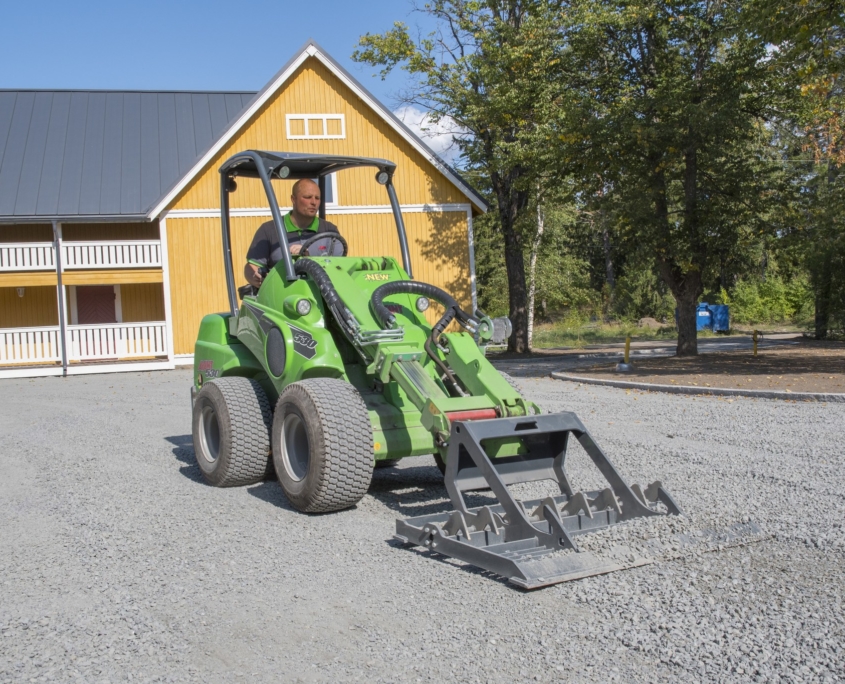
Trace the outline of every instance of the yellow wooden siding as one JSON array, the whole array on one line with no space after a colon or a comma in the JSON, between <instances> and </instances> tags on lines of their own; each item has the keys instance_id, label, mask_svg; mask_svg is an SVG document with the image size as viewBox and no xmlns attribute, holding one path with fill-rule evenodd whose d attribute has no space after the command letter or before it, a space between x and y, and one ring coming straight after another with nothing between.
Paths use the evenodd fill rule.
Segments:
<instances>
[{"instance_id":1,"label":"yellow wooden siding","mask_svg":"<svg viewBox=\"0 0 845 684\"><path fill-rule=\"evenodd\" d=\"M122 240L159 240L158 221L153 222L127 223L62 224L62 239L66 241L99 241ZM48 239L52 240L52 236Z\"/></svg>"},{"instance_id":2,"label":"yellow wooden siding","mask_svg":"<svg viewBox=\"0 0 845 684\"><path fill-rule=\"evenodd\" d=\"M51 326L58 325L58 316L57 293L56 287L43 286L39 287L25 287L24 297L19 297L15 287L0 287L0 328Z\"/></svg>"},{"instance_id":3,"label":"yellow wooden siding","mask_svg":"<svg viewBox=\"0 0 845 684\"><path fill-rule=\"evenodd\" d=\"M192 354L201 317L209 313L229 310L223 265L219 220L214 218L171 219L167 222L174 343L176 354ZM431 283L451 293L467 310L471 307L466 214L461 212L443 213L410 213L405 216L412 265L416 280ZM398 240L392 214L336 215L326 217L337 225L349 244L351 256L400 256ZM248 217L232 217L232 247L236 285L246 284L243 273L246 252L257 227L267 219Z\"/></svg>"},{"instance_id":4,"label":"yellow wooden siding","mask_svg":"<svg viewBox=\"0 0 845 684\"><path fill-rule=\"evenodd\" d=\"M64 285L109 285L129 283L161 283L164 275L160 269L97 269L99 270L76 271L76 270L63 272L62 279Z\"/></svg>"},{"instance_id":5,"label":"yellow wooden siding","mask_svg":"<svg viewBox=\"0 0 845 684\"><path fill-rule=\"evenodd\" d=\"M16 224L12 225L0 225L0 243L31 242L53 242L53 237L52 226L40 224Z\"/></svg>"},{"instance_id":6,"label":"yellow wooden siding","mask_svg":"<svg viewBox=\"0 0 845 684\"><path fill-rule=\"evenodd\" d=\"M43 287L51 286L55 287L57 282L56 273L53 271L36 271L34 272L12 272L0 273L0 288L11 287Z\"/></svg>"},{"instance_id":7,"label":"yellow wooden siding","mask_svg":"<svg viewBox=\"0 0 845 684\"><path fill-rule=\"evenodd\" d=\"M151 321L161 321L165 319L163 293L161 284L155 283L148 284L124 284L120 286L122 318L125 323Z\"/></svg>"},{"instance_id":8,"label":"yellow wooden siding","mask_svg":"<svg viewBox=\"0 0 845 684\"><path fill-rule=\"evenodd\" d=\"M163 283L163 272L159 269L98 269L96 270L72 270L63 272L63 285L95 285L100 284L109 285L129 283ZM0 273L0 287L28 287L56 285L56 274L52 271L39 271L35 272L18 272Z\"/></svg>"},{"instance_id":9,"label":"yellow wooden siding","mask_svg":"<svg viewBox=\"0 0 845 684\"><path fill-rule=\"evenodd\" d=\"M170 289L174 347L175 354L192 354L201 318L206 314L228 309L222 258L219 219L205 218L189 219L170 219L167 223L167 235L170 275ZM242 273L236 273L237 283L243 282Z\"/></svg>"},{"instance_id":10,"label":"yellow wooden siding","mask_svg":"<svg viewBox=\"0 0 845 684\"><path fill-rule=\"evenodd\" d=\"M400 202L407 204L436 203L467 203L467 197L378 115L315 58L309 58L275 96L270 98L253 118L216 156L172 205L171 209L203 209L219 207L219 175L217 170L221 163L233 154L246 149L257 149L376 157L391 160L399 165L394 180ZM285 114L345 114L346 138L322 140L291 140L287 138ZM360 169L341 172L338 179L338 198L341 205L371 205L388 203L384 188L374 182L374 169ZM239 190L232 195L232 207L264 207L266 203L259 181L239 180ZM280 205L289 205L290 183L277 183Z\"/></svg>"}]
</instances>

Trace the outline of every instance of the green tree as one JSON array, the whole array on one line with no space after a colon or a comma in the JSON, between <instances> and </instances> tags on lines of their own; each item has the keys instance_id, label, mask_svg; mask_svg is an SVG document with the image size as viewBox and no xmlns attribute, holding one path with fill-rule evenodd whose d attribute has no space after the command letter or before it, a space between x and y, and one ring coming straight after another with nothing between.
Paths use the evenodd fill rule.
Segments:
<instances>
[{"instance_id":1,"label":"green tree","mask_svg":"<svg viewBox=\"0 0 845 684\"><path fill-rule=\"evenodd\" d=\"M796 95L792 118L797 138L814 163L799 180L804 210L803 221L797 222L803 233L803 247L815 297L815 337L824 338L830 330L845 331L845 183L841 168L845 161L845 7L840 0L756 0L752 5L760 32L772 44L772 65L783 79L790 82Z\"/></svg>"},{"instance_id":2,"label":"green tree","mask_svg":"<svg viewBox=\"0 0 845 684\"><path fill-rule=\"evenodd\" d=\"M558 27L559 2L552 0L434 0L418 9L438 23L437 31L413 40L406 25L399 23L384 34L362 36L353 57L357 61L383 67L383 75L400 65L414 80L405 99L430 111L436 119L448 117L466 133L457 141L467 162L486 177L502 242L507 277L508 311L514 330L508 349L520 353L528 351L528 291L525 256L533 243L537 221L526 219L541 170L553 168L552 126L563 80L559 72L561 43Z\"/></svg>"},{"instance_id":3,"label":"green tree","mask_svg":"<svg viewBox=\"0 0 845 684\"><path fill-rule=\"evenodd\" d=\"M765 41L745 23L742 3L726 0L572 0L563 16L570 98L560 121L566 158L581 162L575 172L590 183L598 176L609 186L624 219L618 237L621 248L652 253L659 274L678 303L678 355L697 354L695 306L705 287L705 274L716 254L767 228L761 219L767 202L774 200L770 185L769 165L759 163L760 140L769 135L764 122L774 114L781 88L769 68Z\"/></svg>"}]
</instances>

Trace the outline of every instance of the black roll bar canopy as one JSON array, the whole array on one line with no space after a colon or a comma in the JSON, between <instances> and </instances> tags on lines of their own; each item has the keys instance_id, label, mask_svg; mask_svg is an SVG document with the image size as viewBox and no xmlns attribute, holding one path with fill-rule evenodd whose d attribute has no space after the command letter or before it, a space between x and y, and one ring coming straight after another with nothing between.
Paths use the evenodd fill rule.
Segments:
<instances>
[{"instance_id":1,"label":"black roll bar canopy","mask_svg":"<svg viewBox=\"0 0 845 684\"><path fill-rule=\"evenodd\" d=\"M376 180L386 187L398 233L404 268L409 277L413 278L405 227L392 179L397 165L385 159L248 150L234 155L224 162L219 170L221 177L221 221L225 270L231 313L236 315L238 304L232 263L229 200L229 194L237 188L234 180L237 176L260 179L268 201L273 221L277 231L287 280L292 281L297 279L294 269L281 213L271 183L272 179L317 179L321 194L319 213L320 218L325 218L325 197L326 177L341 170L363 167L373 167L377 169Z\"/></svg>"}]
</instances>

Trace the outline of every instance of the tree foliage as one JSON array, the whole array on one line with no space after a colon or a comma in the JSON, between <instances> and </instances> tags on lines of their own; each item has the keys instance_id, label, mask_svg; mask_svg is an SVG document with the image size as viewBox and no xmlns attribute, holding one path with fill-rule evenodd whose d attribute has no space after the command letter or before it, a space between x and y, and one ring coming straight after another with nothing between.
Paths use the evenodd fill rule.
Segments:
<instances>
[{"instance_id":1,"label":"tree foliage","mask_svg":"<svg viewBox=\"0 0 845 684\"><path fill-rule=\"evenodd\" d=\"M387 71L402 67L412 82L404 99L455 123L464 166L490 200L491 213L475 221L480 302L494 313L507 312L515 325L510 350L528 351L527 305L532 248L536 257L536 308L539 318L561 315L670 318L678 310L678 354L696 354L695 306L704 293L734 300L740 319L751 321L777 315L807 318L808 282L813 290L818 334L845 326L845 188L840 168L845 160L843 7L840 0L434 0L418 8L438 24L434 32L414 38L404 23L381 35L363 35L353 57ZM545 217L543 235L537 236L538 216Z\"/></svg>"},{"instance_id":2,"label":"tree foliage","mask_svg":"<svg viewBox=\"0 0 845 684\"><path fill-rule=\"evenodd\" d=\"M362 36L353 59L383 68L383 75L400 65L413 80L405 99L431 111L435 119L450 118L463 133L457 141L468 163L486 176L503 246L508 285L508 311L515 329L509 343L511 351L528 351L527 308L527 288L524 255L533 235L533 223L525 220L534 188L550 167L552 126L559 86L560 44L557 21L561 3L550 0L434 0L418 9L438 21L438 30L414 40L405 24L398 23L386 34Z\"/></svg>"}]
</instances>

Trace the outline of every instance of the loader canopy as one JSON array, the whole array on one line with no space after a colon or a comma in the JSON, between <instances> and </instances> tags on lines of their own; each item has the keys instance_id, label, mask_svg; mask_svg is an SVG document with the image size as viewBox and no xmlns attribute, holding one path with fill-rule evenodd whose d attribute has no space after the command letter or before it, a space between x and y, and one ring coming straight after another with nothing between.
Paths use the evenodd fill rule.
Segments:
<instances>
[{"instance_id":1,"label":"loader canopy","mask_svg":"<svg viewBox=\"0 0 845 684\"><path fill-rule=\"evenodd\" d=\"M231 157L223 163L219 170L221 177L221 224L223 239L224 261L231 314L235 314L239 306L232 264L229 201L229 195L237 190L236 177L255 178L261 181L278 235L287 279L292 281L297 279L290 253L282 215L271 184L273 180L317 179L321 194L320 218L325 218L326 179L329 175L343 170L370 166L375 169L375 181L386 189L397 229L404 267L409 277L413 277L406 233L400 207L392 180L397 165L387 159L247 150Z\"/></svg>"}]
</instances>

